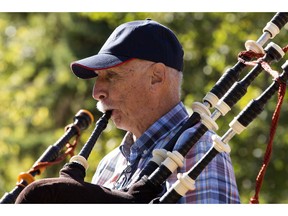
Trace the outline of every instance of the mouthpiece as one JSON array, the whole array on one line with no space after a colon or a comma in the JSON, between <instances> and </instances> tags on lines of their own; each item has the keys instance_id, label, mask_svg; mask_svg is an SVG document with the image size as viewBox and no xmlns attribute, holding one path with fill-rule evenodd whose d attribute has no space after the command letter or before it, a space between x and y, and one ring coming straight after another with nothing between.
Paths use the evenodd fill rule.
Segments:
<instances>
[{"instance_id":1,"label":"mouthpiece","mask_svg":"<svg viewBox=\"0 0 288 216\"><path fill-rule=\"evenodd\" d=\"M104 118L107 118L109 120L110 119L112 114L112 110L107 110L104 115Z\"/></svg>"}]
</instances>

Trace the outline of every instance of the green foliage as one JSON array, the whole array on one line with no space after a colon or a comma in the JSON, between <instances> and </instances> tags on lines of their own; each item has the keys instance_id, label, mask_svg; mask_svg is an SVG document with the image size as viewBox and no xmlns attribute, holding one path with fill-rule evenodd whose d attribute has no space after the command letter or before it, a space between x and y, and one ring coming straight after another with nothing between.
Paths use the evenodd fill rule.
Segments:
<instances>
[{"instance_id":1,"label":"green foliage","mask_svg":"<svg viewBox=\"0 0 288 216\"><path fill-rule=\"evenodd\" d=\"M95 109L96 103L91 96L93 80L81 80L72 75L69 66L72 61L96 54L115 27L124 22L139 19L151 18L170 27L178 36L183 46L185 54L184 79L182 97L185 104L190 111L192 103L201 100L226 70L236 64L238 53L243 50L245 41L249 39L256 40L262 33L262 29L275 13L130 13L106 13L0 13L0 91L1 95L0 118L0 195L10 191L14 188L18 174L23 171L28 171L34 163L50 145L54 144L64 133L64 127L73 122L74 115L80 109L86 109L92 112L96 120L101 116ZM241 134L233 138L230 142L232 150L231 155L242 202L247 204L254 191L255 180L261 166L269 136L269 132L272 114L275 108L277 100L276 95L265 108L264 112ZM286 95L283 106L280 120L274 143L272 158L265 177L260 196L260 203L288 203L287 181L288 171L286 154L288 146L288 136L285 132L287 125L285 118L288 108ZM124 134L110 123L97 143L89 159L90 166L86 178L89 182L100 159L119 144ZM225 118L220 118L218 122L220 128L217 133L221 136L228 130L230 121L243 109L250 100L257 97L273 80L267 75L262 73L252 85L245 96ZM66 161L57 165L49 167L38 178L58 176L59 171ZM75 152L76 154L86 141L93 129L94 125L83 132ZM273 41L281 46L285 45L286 27ZM281 71L280 66L285 62L281 60L273 69Z\"/></svg>"}]
</instances>

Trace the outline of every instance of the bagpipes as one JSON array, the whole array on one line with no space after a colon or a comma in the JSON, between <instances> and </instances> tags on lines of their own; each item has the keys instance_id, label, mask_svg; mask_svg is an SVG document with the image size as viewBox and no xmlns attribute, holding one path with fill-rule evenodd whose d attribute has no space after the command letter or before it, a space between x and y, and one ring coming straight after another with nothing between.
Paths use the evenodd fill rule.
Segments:
<instances>
[{"instance_id":1,"label":"bagpipes","mask_svg":"<svg viewBox=\"0 0 288 216\"><path fill-rule=\"evenodd\" d=\"M196 102L192 105L193 113L183 126L169 142L165 145L163 149L153 151L153 157L141 172L137 181L129 189L117 190L109 189L99 185L95 185L84 181L86 170L88 166L87 159L96 142L99 135L105 128L110 117L109 111L99 120L92 134L78 155L71 158L70 162L65 165L60 171L60 177L43 179L29 184L17 198L16 203L175 203L190 190L195 190L194 184L199 175L211 160L220 152L230 152L231 149L227 143L235 134L240 134L263 110L265 105L278 90L282 100L285 92L288 75L288 62L282 65L283 72L280 75L269 67L269 64L282 58L287 50L271 42L264 48L262 48L268 40L274 38L288 21L288 13L277 13L264 28L261 36L256 42L250 40L246 42L245 46L247 51L240 53L237 63L231 68L225 72L212 89L203 99L203 103ZM269 72L273 77L274 81L259 97L251 101L243 111L229 124L230 128L221 138L217 135L213 136L213 145L209 151L204 155L202 159L187 172L182 174L178 173L178 181L166 192L160 197L158 197L160 192L162 192L162 186L170 175L183 165L184 158L189 151L208 130L216 131L219 128L215 121L221 116L225 116L231 109L246 93L249 86L253 81L263 70ZM179 146L175 145L184 131L196 125L199 122L196 130ZM254 67L251 70L243 79L239 80L240 74L246 66L253 64ZM253 203L257 203L259 189L255 195ZM210 109L216 109L211 115ZM251 62L256 57L257 61Z\"/></svg>"}]
</instances>

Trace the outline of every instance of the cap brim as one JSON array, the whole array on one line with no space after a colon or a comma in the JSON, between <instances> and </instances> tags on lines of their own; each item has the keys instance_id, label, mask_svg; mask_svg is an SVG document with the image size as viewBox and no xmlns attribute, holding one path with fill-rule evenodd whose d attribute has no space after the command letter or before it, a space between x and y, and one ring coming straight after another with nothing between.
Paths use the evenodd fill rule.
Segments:
<instances>
[{"instance_id":1,"label":"cap brim","mask_svg":"<svg viewBox=\"0 0 288 216\"><path fill-rule=\"evenodd\" d=\"M73 73L78 77L84 79L89 79L97 76L97 75L94 70L101 70L106 69L117 66L130 59L132 58L127 57L121 57L108 54L98 54L93 56L82 59L71 63L70 67Z\"/></svg>"}]
</instances>

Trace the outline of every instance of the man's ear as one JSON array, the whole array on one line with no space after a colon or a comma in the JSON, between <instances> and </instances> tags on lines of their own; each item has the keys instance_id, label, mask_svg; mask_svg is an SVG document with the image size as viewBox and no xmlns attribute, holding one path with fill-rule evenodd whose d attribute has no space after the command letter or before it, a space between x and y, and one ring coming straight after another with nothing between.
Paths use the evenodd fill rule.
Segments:
<instances>
[{"instance_id":1,"label":"man's ear","mask_svg":"<svg viewBox=\"0 0 288 216\"><path fill-rule=\"evenodd\" d=\"M151 75L151 85L156 85L163 84L165 80L166 76L166 68L164 64L162 63L156 63L152 66Z\"/></svg>"}]
</instances>

